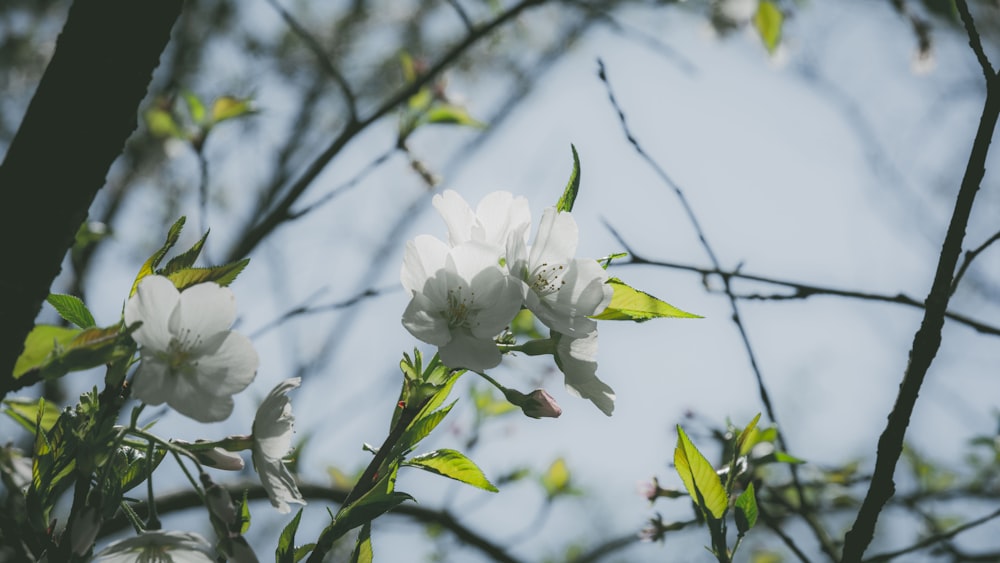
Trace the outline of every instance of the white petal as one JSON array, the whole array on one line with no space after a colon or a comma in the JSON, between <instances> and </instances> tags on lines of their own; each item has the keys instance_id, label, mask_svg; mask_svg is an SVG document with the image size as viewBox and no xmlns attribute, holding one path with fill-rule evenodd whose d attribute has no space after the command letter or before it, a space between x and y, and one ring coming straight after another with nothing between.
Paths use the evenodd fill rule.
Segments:
<instances>
[{"instance_id":1,"label":"white petal","mask_svg":"<svg viewBox=\"0 0 1000 563\"><path fill-rule=\"evenodd\" d=\"M482 229L482 241L493 246L504 247L513 232L525 238L531 222L530 208L527 199L523 197L514 197L510 192L502 191L489 193L477 206L476 215Z\"/></svg>"},{"instance_id":2,"label":"white petal","mask_svg":"<svg viewBox=\"0 0 1000 563\"><path fill-rule=\"evenodd\" d=\"M445 243L429 235L420 235L413 240L407 242L400 274L401 282L405 289L411 293L423 291L427 280L434 276L437 271L445 267L445 263L449 248Z\"/></svg>"},{"instance_id":3,"label":"white petal","mask_svg":"<svg viewBox=\"0 0 1000 563\"><path fill-rule=\"evenodd\" d=\"M453 338L448 344L439 348L440 359L445 365L454 369L464 368L476 371L482 371L496 366L500 363L501 355L492 339L482 339L474 337L466 331L458 330L453 333Z\"/></svg>"},{"instance_id":4,"label":"white petal","mask_svg":"<svg viewBox=\"0 0 1000 563\"><path fill-rule=\"evenodd\" d=\"M280 513L290 513L289 503L307 504L297 487L294 478L281 460L268 459L260 455L259 451L254 448L253 455L254 464L264 488L267 493L272 505L277 508Z\"/></svg>"},{"instance_id":5,"label":"white petal","mask_svg":"<svg viewBox=\"0 0 1000 563\"><path fill-rule=\"evenodd\" d=\"M164 563L179 562L200 563L214 563L216 554L211 545L201 536L194 533L157 530L144 532L133 537L113 543L95 555L94 563L134 563L138 561Z\"/></svg>"},{"instance_id":6,"label":"white petal","mask_svg":"<svg viewBox=\"0 0 1000 563\"><path fill-rule=\"evenodd\" d=\"M476 218L471 208L461 195L452 190L446 190L441 194L435 195L432 202L446 223L449 233L449 241L451 245L456 245L471 239L473 226L476 222Z\"/></svg>"},{"instance_id":7,"label":"white petal","mask_svg":"<svg viewBox=\"0 0 1000 563\"><path fill-rule=\"evenodd\" d=\"M446 261L446 269L456 272L463 281L470 282L485 270L495 271L499 274L503 274L499 267L499 263L501 255L501 249L478 241L471 241L452 248Z\"/></svg>"},{"instance_id":8,"label":"white petal","mask_svg":"<svg viewBox=\"0 0 1000 563\"><path fill-rule=\"evenodd\" d=\"M418 293L414 295L403 314L402 321L403 326L415 337L432 345L441 346L451 340L451 334L447 321L426 296Z\"/></svg>"},{"instance_id":9,"label":"white petal","mask_svg":"<svg viewBox=\"0 0 1000 563\"><path fill-rule=\"evenodd\" d=\"M578 230L575 220L569 212L559 212L553 207L545 208L529 258L530 268L534 269L543 264L555 265L568 263L575 255L578 242Z\"/></svg>"},{"instance_id":10,"label":"white petal","mask_svg":"<svg viewBox=\"0 0 1000 563\"><path fill-rule=\"evenodd\" d=\"M180 378L176 387L173 398L169 403L171 407L180 413L193 419L205 423L226 420L232 412L234 405L232 396L219 396L211 394L208 390L194 386L188 385L186 379Z\"/></svg>"},{"instance_id":11,"label":"white petal","mask_svg":"<svg viewBox=\"0 0 1000 563\"><path fill-rule=\"evenodd\" d=\"M614 408L615 395L613 389L598 378L596 374L597 368L596 356L597 350L597 332L595 331L582 338L573 338L559 334L552 334L557 341L556 363L564 374L566 387L570 393L589 400L605 414L610 417Z\"/></svg>"},{"instance_id":12,"label":"white petal","mask_svg":"<svg viewBox=\"0 0 1000 563\"><path fill-rule=\"evenodd\" d=\"M491 339L507 327L521 308L523 302L521 285L507 276L502 276L499 282L490 286L489 290L479 289L484 286L476 284L477 292L475 304L475 324L470 329L474 337Z\"/></svg>"},{"instance_id":13,"label":"white petal","mask_svg":"<svg viewBox=\"0 0 1000 563\"><path fill-rule=\"evenodd\" d=\"M200 345L202 341L222 331L228 330L232 325L236 315L235 295L230 290L212 282L195 285L181 292L178 304L170 318L169 328L174 337L182 342L185 349Z\"/></svg>"},{"instance_id":14,"label":"white petal","mask_svg":"<svg viewBox=\"0 0 1000 563\"><path fill-rule=\"evenodd\" d=\"M252 431L254 440L264 456L275 459L282 459L290 451L294 419L291 408L291 403L287 393L301 384L301 378L292 378L284 381L274 388L264 400L258 408L253 422Z\"/></svg>"},{"instance_id":15,"label":"white petal","mask_svg":"<svg viewBox=\"0 0 1000 563\"><path fill-rule=\"evenodd\" d=\"M254 379L259 365L259 357L250 340L243 335L232 331L225 331L213 335L198 348L194 350L192 360L198 385L209 390L214 395L232 395L245 389Z\"/></svg>"},{"instance_id":16,"label":"white petal","mask_svg":"<svg viewBox=\"0 0 1000 563\"><path fill-rule=\"evenodd\" d=\"M161 276L148 276L139 282L136 293L126 303L124 311L124 317L126 325L130 325L138 321L142 321L142 326L132 334L134 340L143 346L147 346L155 350L164 351L168 348L171 338L168 328L168 322L179 300L180 294L171 281Z\"/></svg>"},{"instance_id":17,"label":"white petal","mask_svg":"<svg viewBox=\"0 0 1000 563\"><path fill-rule=\"evenodd\" d=\"M130 388L132 397L149 405L160 405L169 400L172 395L175 377L171 373L169 366L160 360L144 352L140 365L133 377Z\"/></svg>"}]
</instances>

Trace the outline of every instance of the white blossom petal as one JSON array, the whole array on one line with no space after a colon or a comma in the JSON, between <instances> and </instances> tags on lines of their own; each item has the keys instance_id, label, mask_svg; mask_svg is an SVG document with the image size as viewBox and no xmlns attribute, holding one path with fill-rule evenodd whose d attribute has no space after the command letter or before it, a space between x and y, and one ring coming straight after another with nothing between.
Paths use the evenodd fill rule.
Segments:
<instances>
[{"instance_id":1,"label":"white blossom petal","mask_svg":"<svg viewBox=\"0 0 1000 563\"><path fill-rule=\"evenodd\" d=\"M289 503L306 504L295 482L294 478L282 460L290 451L294 420L289 399L286 394L300 385L301 378L292 378L284 381L273 389L258 408L253 424L253 441L252 456L253 462L271 502L282 514L290 511Z\"/></svg>"},{"instance_id":2,"label":"white blossom petal","mask_svg":"<svg viewBox=\"0 0 1000 563\"><path fill-rule=\"evenodd\" d=\"M546 265L565 264L573 258L576 252L578 241L578 228L572 215L567 212L559 212L553 206L544 210L537 234L530 253L529 262L534 265Z\"/></svg>"},{"instance_id":3,"label":"white blossom petal","mask_svg":"<svg viewBox=\"0 0 1000 563\"><path fill-rule=\"evenodd\" d=\"M157 530L144 532L136 536L111 544L95 556L94 563L135 563L139 562L158 563L214 563L216 559L216 552L206 539L196 533Z\"/></svg>"},{"instance_id":4,"label":"white blossom petal","mask_svg":"<svg viewBox=\"0 0 1000 563\"><path fill-rule=\"evenodd\" d=\"M439 348L440 359L445 365L457 369L461 368L476 371L484 371L498 365L501 360L501 355L495 343L490 339L477 338L467 331L454 331L452 340L447 344Z\"/></svg>"},{"instance_id":5,"label":"white blossom petal","mask_svg":"<svg viewBox=\"0 0 1000 563\"><path fill-rule=\"evenodd\" d=\"M448 305L433 304L423 293L416 293L404 311L402 319L403 325L413 336L432 345L441 346L451 340L451 332L447 320L439 311Z\"/></svg>"},{"instance_id":6,"label":"white blossom petal","mask_svg":"<svg viewBox=\"0 0 1000 563\"><path fill-rule=\"evenodd\" d=\"M409 293L423 292L427 280L434 276L437 271L444 267L449 248L445 243L429 235L420 235L407 243L401 273L401 283Z\"/></svg>"},{"instance_id":7,"label":"white blossom petal","mask_svg":"<svg viewBox=\"0 0 1000 563\"><path fill-rule=\"evenodd\" d=\"M133 397L148 404L157 405L165 402L180 413L203 422L219 421L228 417L234 408L231 395L246 388L255 376L260 361L253 346L246 337L228 330L235 317L235 300L231 291L214 283L198 284L187 289L171 300L170 296L177 292L170 280L161 276L149 276L140 283L139 289L126 305L127 317L151 328L152 333L141 335L142 329L135 333L140 347L141 362L131 382Z\"/></svg>"},{"instance_id":8,"label":"white blossom petal","mask_svg":"<svg viewBox=\"0 0 1000 563\"><path fill-rule=\"evenodd\" d=\"M614 408L615 395L613 389L598 378L596 374L597 368L596 356L597 352L597 332L595 331L579 339L564 335L553 333L553 337L556 341L556 349L555 360L560 370L564 373L566 389L572 394L589 400L605 414L610 417Z\"/></svg>"},{"instance_id":9,"label":"white blossom petal","mask_svg":"<svg viewBox=\"0 0 1000 563\"><path fill-rule=\"evenodd\" d=\"M471 240L473 227L476 222L476 217L471 208L461 195L452 190L446 190L442 193L434 196L432 203L444 220L449 231L449 244L456 245Z\"/></svg>"},{"instance_id":10,"label":"white blossom petal","mask_svg":"<svg viewBox=\"0 0 1000 563\"><path fill-rule=\"evenodd\" d=\"M171 338L168 326L170 315L178 303L180 294L173 284L168 279L161 276L147 276L141 280L135 293L126 304L124 311L124 318L126 325L131 325L138 321L142 321L143 325L131 335L138 344L151 346L155 349L166 349L170 342Z\"/></svg>"}]
</instances>

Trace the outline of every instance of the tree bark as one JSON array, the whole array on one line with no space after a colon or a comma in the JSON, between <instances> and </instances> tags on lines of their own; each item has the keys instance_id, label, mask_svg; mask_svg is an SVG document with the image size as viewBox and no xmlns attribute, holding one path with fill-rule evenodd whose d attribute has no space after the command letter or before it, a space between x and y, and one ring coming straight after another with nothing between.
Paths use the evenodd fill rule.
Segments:
<instances>
[{"instance_id":1,"label":"tree bark","mask_svg":"<svg viewBox=\"0 0 1000 563\"><path fill-rule=\"evenodd\" d=\"M14 380L11 372L50 286L61 268L61 263L98 190L104 185L108 170L137 124L137 112L182 6L182 0L74 0L48 66L0 168L0 263L3 267L0 288L0 396L31 382Z\"/></svg>"}]
</instances>

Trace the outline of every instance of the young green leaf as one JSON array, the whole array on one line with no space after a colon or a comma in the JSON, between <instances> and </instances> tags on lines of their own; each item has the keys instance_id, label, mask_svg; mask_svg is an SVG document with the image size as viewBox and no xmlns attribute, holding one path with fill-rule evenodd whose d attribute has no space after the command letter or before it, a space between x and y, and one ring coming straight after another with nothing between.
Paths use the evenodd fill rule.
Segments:
<instances>
[{"instance_id":1,"label":"young green leaf","mask_svg":"<svg viewBox=\"0 0 1000 563\"><path fill-rule=\"evenodd\" d=\"M440 449L405 461L404 465L420 468L470 485L491 492L498 492L497 488L489 481L475 463L463 454L457 451L449 449Z\"/></svg>"},{"instance_id":2,"label":"young green leaf","mask_svg":"<svg viewBox=\"0 0 1000 563\"><path fill-rule=\"evenodd\" d=\"M565 189L556 206L557 210L568 212L572 211L579 189L581 176L581 170L579 157L574 145L570 144L573 158L573 168L569 180Z\"/></svg>"},{"instance_id":3,"label":"young green leaf","mask_svg":"<svg viewBox=\"0 0 1000 563\"><path fill-rule=\"evenodd\" d=\"M148 477L148 472L150 468L145 452L129 448L126 450L123 448L118 451L123 454L124 465L121 470L116 472L119 477L122 494L144 482ZM155 470L166 455L167 450L163 448L157 448L153 454L152 467Z\"/></svg>"},{"instance_id":4,"label":"young green leaf","mask_svg":"<svg viewBox=\"0 0 1000 563\"><path fill-rule=\"evenodd\" d=\"M29 371L43 366L52 355L57 354L67 346L83 330L73 328L45 325L37 325L29 332L24 344L24 350L15 362L13 378L19 378Z\"/></svg>"},{"instance_id":5,"label":"young green leaf","mask_svg":"<svg viewBox=\"0 0 1000 563\"><path fill-rule=\"evenodd\" d=\"M219 266L200 268L185 268L166 274L168 278L172 281L177 289L182 291L191 286L206 282L214 282L222 286L229 286L249 263L249 259L245 259Z\"/></svg>"},{"instance_id":6,"label":"young green leaf","mask_svg":"<svg viewBox=\"0 0 1000 563\"><path fill-rule=\"evenodd\" d=\"M182 95L188 108L192 121L196 124L200 125L204 121L206 110L203 103L193 92L185 90Z\"/></svg>"},{"instance_id":7,"label":"young green leaf","mask_svg":"<svg viewBox=\"0 0 1000 563\"><path fill-rule=\"evenodd\" d=\"M618 278L611 278L606 282L613 288L613 295L610 303L604 311L590 318L601 320L628 320L640 322L656 318L703 318L698 315L692 314L681 310L649 294L631 287Z\"/></svg>"},{"instance_id":8,"label":"young green leaf","mask_svg":"<svg viewBox=\"0 0 1000 563\"><path fill-rule=\"evenodd\" d=\"M683 429L677 425L678 439L674 455L674 463L677 471L694 502L708 515L717 520L721 519L728 506L728 496L715 470L689 439Z\"/></svg>"},{"instance_id":9,"label":"young green leaf","mask_svg":"<svg viewBox=\"0 0 1000 563\"><path fill-rule=\"evenodd\" d=\"M169 260L166 265L159 273L163 275L167 275L185 268L191 268L199 256L209 234L207 231L191 248Z\"/></svg>"},{"instance_id":10,"label":"young green leaf","mask_svg":"<svg viewBox=\"0 0 1000 563\"><path fill-rule=\"evenodd\" d=\"M242 500L240 506L240 527L239 531L240 535L245 535L250 529L252 519L248 500L248 490L244 489Z\"/></svg>"},{"instance_id":11,"label":"young green leaf","mask_svg":"<svg viewBox=\"0 0 1000 563\"><path fill-rule=\"evenodd\" d=\"M236 118L255 113L251 99L243 99L231 96L223 96L214 100L212 108L211 122L213 125L223 121Z\"/></svg>"},{"instance_id":12,"label":"young green leaf","mask_svg":"<svg viewBox=\"0 0 1000 563\"><path fill-rule=\"evenodd\" d=\"M735 502L736 513L735 519L739 535L743 535L755 525L758 515L758 510L756 502L753 483L751 482L744 491L739 496Z\"/></svg>"},{"instance_id":13,"label":"young green leaf","mask_svg":"<svg viewBox=\"0 0 1000 563\"><path fill-rule=\"evenodd\" d=\"M284 528L279 538L278 545L275 552L275 559L276 563L295 563L297 560L295 556L295 548L294 546L295 536L304 509L300 509L294 517Z\"/></svg>"},{"instance_id":14,"label":"young green leaf","mask_svg":"<svg viewBox=\"0 0 1000 563\"><path fill-rule=\"evenodd\" d=\"M152 135L159 138L182 138L184 135L179 125L170 111L164 108L155 107L146 111L144 115L147 127Z\"/></svg>"},{"instance_id":15,"label":"young green leaf","mask_svg":"<svg viewBox=\"0 0 1000 563\"><path fill-rule=\"evenodd\" d=\"M357 538L356 545L351 557L351 563L373 563L373 552L371 539L370 535L371 531L371 523L364 524Z\"/></svg>"},{"instance_id":16,"label":"young green leaf","mask_svg":"<svg viewBox=\"0 0 1000 563\"><path fill-rule=\"evenodd\" d=\"M482 129L486 128L486 124L473 118L464 107L451 104L436 104L429 108L423 116L422 121L429 124L452 124Z\"/></svg>"},{"instance_id":17,"label":"young green leaf","mask_svg":"<svg viewBox=\"0 0 1000 563\"><path fill-rule=\"evenodd\" d=\"M396 449L397 455L405 455L405 452L410 451L436 427L447 415L457 401L457 400L443 408L416 419L404 433L398 442Z\"/></svg>"},{"instance_id":18,"label":"young green leaf","mask_svg":"<svg viewBox=\"0 0 1000 563\"><path fill-rule=\"evenodd\" d=\"M47 302L55 308L58 314L67 321L81 328L88 328L96 326L95 320L83 301L76 297L71 295L61 294L49 294Z\"/></svg>"},{"instance_id":19,"label":"young green leaf","mask_svg":"<svg viewBox=\"0 0 1000 563\"><path fill-rule=\"evenodd\" d=\"M575 492L571 486L571 473L565 459L560 457L556 459L540 477L541 484L545 490L548 498L552 499L558 496L574 494Z\"/></svg>"},{"instance_id":20,"label":"young green leaf","mask_svg":"<svg viewBox=\"0 0 1000 563\"><path fill-rule=\"evenodd\" d=\"M784 16L776 4L771 0L763 0L759 3L757 11L753 19L753 23L760 35L763 42L769 53L773 54L777 48L780 41Z\"/></svg>"},{"instance_id":21,"label":"young green leaf","mask_svg":"<svg viewBox=\"0 0 1000 563\"><path fill-rule=\"evenodd\" d=\"M43 431L47 431L53 427L61 412L59 408L41 398L31 400L20 398L13 398L2 401L6 407L4 412L27 430L33 434L37 432L37 424L40 424Z\"/></svg>"},{"instance_id":22,"label":"young green leaf","mask_svg":"<svg viewBox=\"0 0 1000 563\"><path fill-rule=\"evenodd\" d=\"M742 430L737 439L736 444L736 449L739 456L743 456L747 454L754 444L748 440L754 432L762 413L758 413L748 425Z\"/></svg>"},{"instance_id":23,"label":"young green leaf","mask_svg":"<svg viewBox=\"0 0 1000 563\"><path fill-rule=\"evenodd\" d=\"M157 267L169 250L176 244L185 223L187 217L181 216L170 228L164 245L150 256L140 269L130 290L129 297L135 294L138 285L141 280L147 276L154 274Z\"/></svg>"}]
</instances>

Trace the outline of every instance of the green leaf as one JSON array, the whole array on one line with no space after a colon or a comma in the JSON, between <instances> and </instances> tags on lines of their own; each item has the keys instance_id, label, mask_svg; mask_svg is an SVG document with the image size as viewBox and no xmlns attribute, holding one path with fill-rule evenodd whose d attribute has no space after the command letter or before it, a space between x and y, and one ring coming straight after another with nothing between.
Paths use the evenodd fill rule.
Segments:
<instances>
[{"instance_id":1,"label":"green leaf","mask_svg":"<svg viewBox=\"0 0 1000 563\"><path fill-rule=\"evenodd\" d=\"M728 497L716 471L689 439L683 429L677 425L678 439L674 455L674 463L677 471L694 502L707 514L717 520L721 519L728 507Z\"/></svg>"},{"instance_id":2,"label":"green leaf","mask_svg":"<svg viewBox=\"0 0 1000 563\"><path fill-rule=\"evenodd\" d=\"M736 512L735 519L739 534L743 535L755 525L758 515L758 510L756 502L753 483L750 482L744 492L740 494L735 503Z\"/></svg>"},{"instance_id":3,"label":"green leaf","mask_svg":"<svg viewBox=\"0 0 1000 563\"><path fill-rule=\"evenodd\" d=\"M96 326L95 320L83 301L76 297L71 295L61 294L50 294L47 298L47 302L54 307L60 316L67 321L81 328L88 328Z\"/></svg>"},{"instance_id":4,"label":"green leaf","mask_svg":"<svg viewBox=\"0 0 1000 563\"><path fill-rule=\"evenodd\" d=\"M202 124L204 120L206 111L205 107L201 100L191 91L184 91L182 95L187 105L192 121L196 124Z\"/></svg>"},{"instance_id":5,"label":"green leaf","mask_svg":"<svg viewBox=\"0 0 1000 563\"><path fill-rule=\"evenodd\" d=\"M498 492L497 488L489 481L475 463L463 454L457 451L449 449L442 449L412 458L406 461L404 465L420 468L470 485L491 492Z\"/></svg>"},{"instance_id":6,"label":"green leaf","mask_svg":"<svg viewBox=\"0 0 1000 563\"><path fill-rule=\"evenodd\" d=\"M275 552L275 559L276 563L296 563L294 541L296 532L304 509L300 508L293 519L284 528L279 538L279 542Z\"/></svg>"},{"instance_id":7,"label":"green leaf","mask_svg":"<svg viewBox=\"0 0 1000 563\"><path fill-rule=\"evenodd\" d=\"M199 241L195 243L192 247L183 253L176 256L167 262L166 266L158 273L165 275L187 268L191 268L199 256L210 232L206 232Z\"/></svg>"},{"instance_id":8,"label":"green leaf","mask_svg":"<svg viewBox=\"0 0 1000 563\"><path fill-rule=\"evenodd\" d=\"M57 354L67 346L83 330L79 329L49 325L36 325L29 333L25 341L23 351L16 361L12 377L16 379L21 377L30 370L40 368L53 354Z\"/></svg>"},{"instance_id":9,"label":"green leaf","mask_svg":"<svg viewBox=\"0 0 1000 563\"><path fill-rule=\"evenodd\" d=\"M373 563L373 552L371 539L370 535L371 531L371 524L370 522L363 525L357 539L356 545L351 557L351 563Z\"/></svg>"},{"instance_id":10,"label":"green leaf","mask_svg":"<svg viewBox=\"0 0 1000 563\"><path fill-rule=\"evenodd\" d=\"M331 540L336 540L352 529L369 522L407 500L415 500L408 494L395 491L394 486L396 471L392 470L382 477L374 487L357 500L349 505L342 507L336 518L322 533L325 536L329 535Z\"/></svg>"},{"instance_id":11,"label":"green leaf","mask_svg":"<svg viewBox=\"0 0 1000 563\"><path fill-rule=\"evenodd\" d=\"M697 315L683 311L649 294L631 287L617 278L610 278L607 282L613 289L613 295L610 303L604 311L590 318L601 320L628 320L640 322L656 318L703 318Z\"/></svg>"},{"instance_id":12,"label":"green leaf","mask_svg":"<svg viewBox=\"0 0 1000 563\"><path fill-rule=\"evenodd\" d=\"M457 400L443 408L416 419L405 432L401 437L397 444L396 449L398 455L405 455L404 452L410 451L423 439L431 433L436 426L445 418L457 401Z\"/></svg>"},{"instance_id":13,"label":"green leaf","mask_svg":"<svg viewBox=\"0 0 1000 563\"><path fill-rule=\"evenodd\" d=\"M154 274L156 269L168 251L176 244L185 223L187 217L181 216L170 228L164 245L150 256L140 269L136 277L128 297L130 297L134 295L140 281L147 276Z\"/></svg>"},{"instance_id":14,"label":"green leaf","mask_svg":"<svg viewBox=\"0 0 1000 563\"><path fill-rule=\"evenodd\" d=\"M129 448L127 452L123 452L125 464L121 471L117 472L120 477L121 491L124 493L139 485L147 479L149 474L149 461L147 460L146 453L135 449ZM152 469L155 470L166 455L167 450L163 448L157 448L153 454Z\"/></svg>"},{"instance_id":15,"label":"green leaf","mask_svg":"<svg viewBox=\"0 0 1000 563\"><path fill-rule=\"evenodd\" d=\"M548 498L552 499L558 496L572 494L575 492L571 486L571 473L564 458L560 457L553 461L545 472L540 476L540 483L545 490Z\"/></svg>"},{"instance_id":16,"label":"green leaf","mask_svg":"<svg viewBox=\"0 0 1000 563\"><path fill-rule=\"evenodd\" d=\"M144 115L147 126L152 135L159 138L183 138L184 134L169 109L161 108L153 108L146 111Z\"/></svg>"},{"instance_id":17,"label":"green leaf","mask_svg":"<svg viewBox=\"0 0 1000 563\"><path fill-rule=\"evenodd\" d=\"M753 23L760 35L763 42L769 53L774 53L780 41L784 16L776 4L770 0L763 0L758 4L758 9L753 19Z\"/></svg>"},{"instance_id":18,"label":"green leaf","mask_svg":"<svg viewBox=\"0 0 1000 563\"><path fill-rule=\"evenodd\" d=\"M575 202L579 188L581 175L580 162L575 146L571 144L571 148L573 157L573 168L569 180L565 189L556 206L558 211L571 212Z\"/></svg>"},{"instance_id":19,"label":"green leaf","mask_svg":"<svg viewBox=\"0 0 1000 563\"><path fill-rule=\"evenodd\" d=\"M244 489L244 491L240 507L240 535L245 535L250 529L252 519L248 500L248 490Z\"/></svg>"},{"instance_id":20,"label":"green leaf","mask_svg":"<svg viewBox=\"0 0 1000 563\"><path fill-rule=\"evenodd\" d=\"M762 413L758 413L753 419L741 432L736 441L736 449L740 457L746 455L755 444L748 441L748 440L754 432Z\"/></svg>"},{"instance_id":21,"label":"green leaf","mask_svg":"<svg viewBox=\"0 0 1000 563\"><path fill-rule=\"evenodd\" d=\"M244 259L220 266L201 268L183 268L165 275L174 283L176 288L181 291L196 284L207 282L214 282L222 286L229 286L249 263L249 259Z\"/></svg>"},{"instance_id":22,"label":"green leaf","mask_svg":"<svg viewBox=\"0 0 1000 563\"><path fill-rule=\"evenodd\" d=\"M237 118L252 114L256 112L250 99L244 99L231 96L222 96L213 101L211 121L213 125L226 120Z\"/></svg>"},{"instance_id":23,"label":"green leaf","mask_svg":"<svg viewBox=\"0 0 1000 563\"><path fill-rule=\"evenodd\" d=\"M76 333L68 342L57 340L39 340L38 345L32 347L32 354L40 352L47 346L48 353L39 361L26 360L21 367L26 369L22 372L15 366L15 377L38 370L38 376L43 379L52 379L60 377L71 371L85 370L131 356L136 347L129 334L138 327L140 323L136 323L129 329L122 332L119 325L102 328L94 327L83 330L73 329ZM49 327L41 325L47 329L62 327ZM53 331L45 330L46 334Z\"/></svg>"},{"instance_id":24,"label":"green leaf","mask_svg":"<svg viewBox=\"0 0 1000 563\"><path fill-rule=\"evenodd\" d=\"M466 109L460 106L449 104L437 104L428 109L422 118L422 121L429 124L452 124L482 129L486 128L486 124L473 118Z\"/></svg>"},{"instance_id":25,"label":"green leaf","mask_svg":"<svg viewBox=\"0 0 1000 563\"><path fill-rule=\"evenodd\" d=\"M43 432L50 430L56 422L61 412L59 408L41 398L31 400L20 398L4 399L3 403L6 407L4 412L27 430L33 434L37 433L37 424L41 425Z\"/></svg>"}]
</instances>

